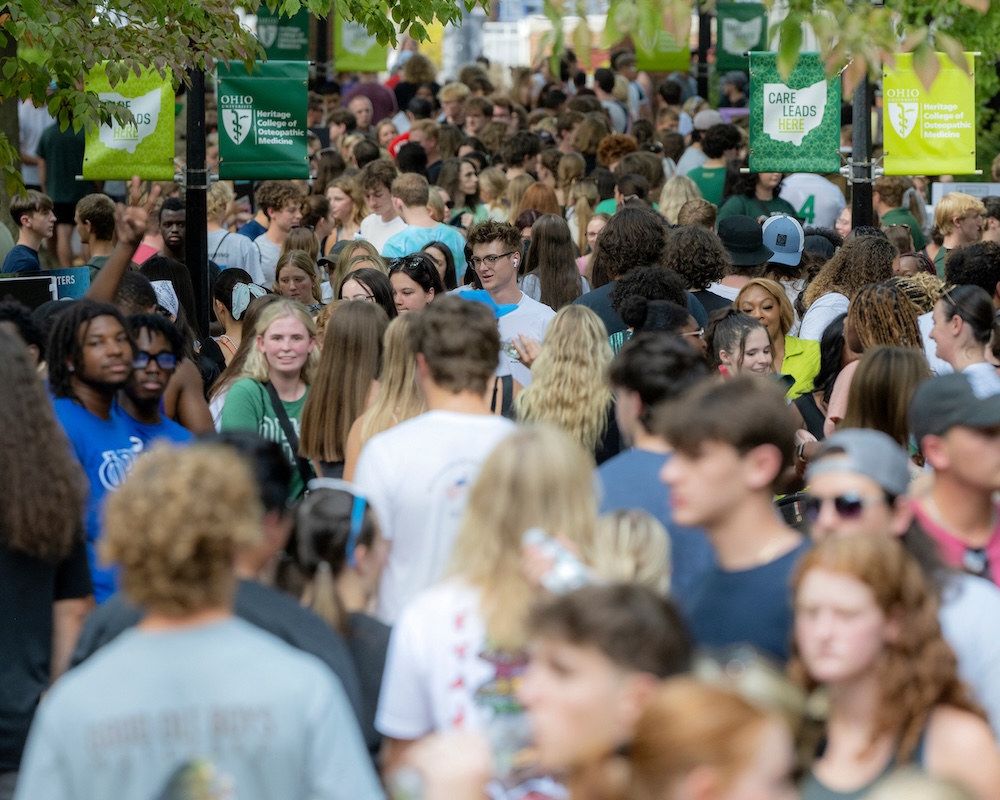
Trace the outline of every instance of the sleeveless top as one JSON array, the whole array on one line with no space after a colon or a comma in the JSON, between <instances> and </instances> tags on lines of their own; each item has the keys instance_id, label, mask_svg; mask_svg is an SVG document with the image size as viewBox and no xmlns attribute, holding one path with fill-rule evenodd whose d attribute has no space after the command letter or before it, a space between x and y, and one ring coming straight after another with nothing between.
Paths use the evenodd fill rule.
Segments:
<instances>
[{"instance_id":1,"label":"sleeveless top","mask_svg":"<svg viewBox=\"0 0 1000 800\"><path fill-rule=\"evenodd\" d=\"M800 795L800 800L861 800L878 784L897 770L901 766L897 763L895 754L893 754L883 770L870 782L854 790L840 792L828 788L817 779L813 770L809 771L802 784ZM910 758L910 765L922 769L924 765L926 728L921 734L916 747ZM821 745L816 758L822 757L825 741Z\"/></svg>"}]
</instances>

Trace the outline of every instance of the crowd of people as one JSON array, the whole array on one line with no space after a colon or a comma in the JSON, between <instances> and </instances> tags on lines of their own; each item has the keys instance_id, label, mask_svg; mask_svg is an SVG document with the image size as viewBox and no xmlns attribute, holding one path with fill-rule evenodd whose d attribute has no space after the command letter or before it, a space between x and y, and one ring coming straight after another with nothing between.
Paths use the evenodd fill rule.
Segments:
<instances>
[{"instance_id":1,"label":"crowd of people","mask_svg":"<svg viewBox=\"0 0 1000 800\"><path fill-rule=\"evenodd\" d=\"M44 134L10 213L19 231L1 271L34 274L48 261L90 267L86 297L28 308L9 298L0 304L0 447L10 466L0 528L0 800L292 798L556 798L709 800L1000 799L1000 652L992 611L1000 611L1000 199L947 193L928 215L923 178L880 177L874 184L876 226L852 226L842 187L824 176L740 173L748 144L741 116L711 108L680 74L653 85L625 50L588 77L569 53L559 69L514 70L508 92L482 59L441 85L428 57L406 49L386 82L366 74L310 95L311 181L260 181L244 207L238 184L212 183L206 220L192 220L173 185L131 183L124 204L94 190L67 201L43 165L57 138ZM213 328L200 332L185 243L196 223L208 230ZM724 106L746 106L746 75L724 75Z\"/></svg>"}]
</instances>

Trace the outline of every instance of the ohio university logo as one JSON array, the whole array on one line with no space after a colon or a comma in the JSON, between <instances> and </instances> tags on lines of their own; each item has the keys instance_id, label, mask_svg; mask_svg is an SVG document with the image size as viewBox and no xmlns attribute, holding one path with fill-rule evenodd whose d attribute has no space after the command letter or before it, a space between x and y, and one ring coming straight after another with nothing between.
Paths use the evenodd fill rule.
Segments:
<instances>
[{"instance_id":1,"label":"ohio university logo","mask_svg":"<svg viewBox=\"0 0 1000 800\"><path fill-rule=\"evenodd\" d=\"M919 103L915 102L889 102L887 105L887 110L892 127L899 136L905 140L915 127L919 114Z\"/></svg>"},{"instance_id":2,"label":"ohio university logo","mask_svg":"<svg viewBox=\"0 0 1000 800\"><path fill-rule=\"evenodd\" d=\"M247 137L253 126L254 117L253 106L253 95L230 94L221 96L219 103L222 113L223 126L228 136L235 145L240 145Z\"/></svg>"}]
</instances>

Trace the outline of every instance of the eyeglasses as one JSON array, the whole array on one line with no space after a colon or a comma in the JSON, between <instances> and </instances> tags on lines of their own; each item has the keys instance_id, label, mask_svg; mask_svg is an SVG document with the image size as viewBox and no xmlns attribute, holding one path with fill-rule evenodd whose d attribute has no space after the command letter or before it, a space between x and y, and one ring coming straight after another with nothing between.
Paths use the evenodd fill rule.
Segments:
<instances>
[{"instance_id":1,"label":"eyeglasses","mask_svg":"<svg viewBox=\"0 0 1000 800\"><path fill-rule=\"evenodd\" d=\"M965 571L977 576L991 579L990 570L990 563L988 554L985 548L966 548L963 555L962 566Z\"/></svg>"},{"instance_id":2,"label":"eyeglasses","mask_svg":"<svg viewBox=\"0 0 1000 800\"><path fill-rule=\"evenodd\" d=\"M341 299L345 299L352 302L359 301L364 301L375 302L374 295L364 294L358 294Z\"/></svg>"},{"instance_id":3,"label":"eyeglasses","mask_svg":"<svg viewBox=\"0 0 1000 800\"><path fill-rule=\"evenodd\" d=\"M132 365L134 369L145 369L151 361L155 361L159 368L163 370L171 370L175 368L177 363L177 358L173 353L163 352L152 354L146 351L138 351L133 358Z\"/></svg>"},{"instance_id":4,"label":"eyeglasses","mask_svg":"<svg viewBox=\"0 0 1000 800\"><path fill-rule=\"evenodd\" d=\"M514 250L502 254L486 256L481 258L477 257L473 257L468 260L474 269L477 269L485 264L487 266L492 268L499 260L513 255L519 251Z\"/></svg>"},{"instance_id":5,"label":"eyeglasses","mask_svg":"<svg viewBox=\"0 0 1000 800\"><path fill-rule=\"evenodd\" d=\"M837 516L845 520L855 520L859 518L866 507L882 504L888 501L883 497L865 497L856 493L847 493L829 499L810 495L804 501L805 516L812 522L816 522L824 504L832 501Z\"/></svg>"},{"instance_id":6,"label":"eyeglasses","mask_svg":"<svg viewBox=\"0 0 1000 800\"><path fill-rule=\"evenodd\" d=\"M704 336L705 330L704 328L699 328L698 330L685 332L680 332L679 335L685 337L689 336L694 337L701 338Z\"/></svg>"}]
</instances>

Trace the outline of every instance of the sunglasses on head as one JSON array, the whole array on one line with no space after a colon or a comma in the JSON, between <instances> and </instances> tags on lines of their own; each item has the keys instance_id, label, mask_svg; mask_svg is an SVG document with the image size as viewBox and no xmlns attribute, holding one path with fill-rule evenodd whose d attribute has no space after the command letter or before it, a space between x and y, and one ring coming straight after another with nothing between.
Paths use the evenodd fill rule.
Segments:
<instances>
[{"instance_id":1,"label":"sunglasses on head","mask_svg":"<svg viewBox=\"0 0 1000 800\"><path fill-rule=\"evenodd\" d=\"M398 271L405 268L414 269L427 269L427 265L423 257L412 255L410 256L392 258L387 261L387 266L390 273Z\"/></svg>"},{"instance_id":2,"label":"sunglasses on head","mask_svg":"<svg viewBox=\"0 0 1000 800\"><path fill-rule=\"evenodd\" d=\"M804 512L810 522L816 522L825 503L832 502L837 516L845 520L851 520L858 519L866 507L877 505L886 502L886 498L865 497L857 493L850 492L830 498L822 498L811 495L804 499Z\"/></svg>"}]
</instances>

